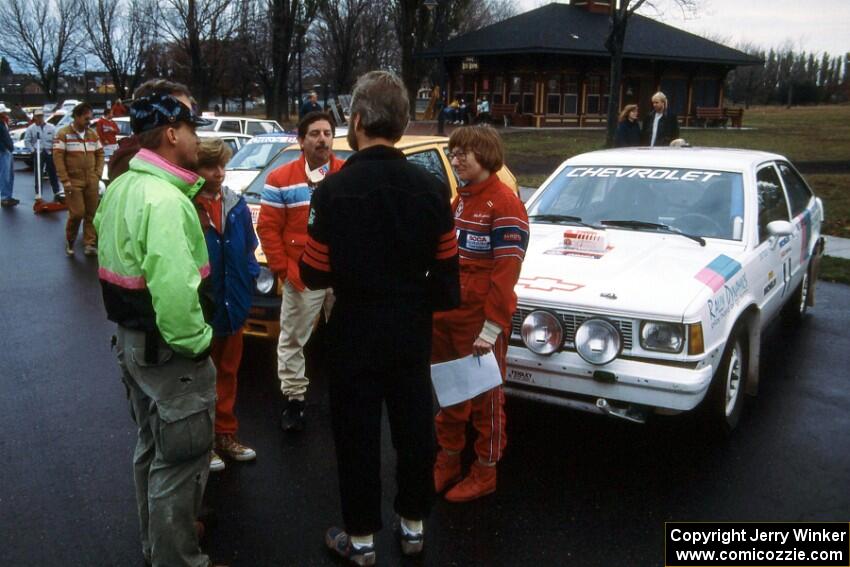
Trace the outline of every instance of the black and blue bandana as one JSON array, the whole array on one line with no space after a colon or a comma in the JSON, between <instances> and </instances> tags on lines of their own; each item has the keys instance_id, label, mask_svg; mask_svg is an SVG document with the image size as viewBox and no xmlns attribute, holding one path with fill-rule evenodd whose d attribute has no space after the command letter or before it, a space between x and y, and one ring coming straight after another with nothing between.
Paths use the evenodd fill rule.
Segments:
<instances>
[{"instance_id":1,"label":"black and blue bandana","mask_svg":"<svg viewBox=\"0 0 850 567\"><path fill-rule=\"evenodd\" d=\"M151 95L135 99L129 110L131 128L134 134L139 134L161 126L174 125L179 122L185 122L196 127L210 125L212 122L197 115L189 108L172 95L161 93L152 93Z\"/></svg>"}]
</instances>

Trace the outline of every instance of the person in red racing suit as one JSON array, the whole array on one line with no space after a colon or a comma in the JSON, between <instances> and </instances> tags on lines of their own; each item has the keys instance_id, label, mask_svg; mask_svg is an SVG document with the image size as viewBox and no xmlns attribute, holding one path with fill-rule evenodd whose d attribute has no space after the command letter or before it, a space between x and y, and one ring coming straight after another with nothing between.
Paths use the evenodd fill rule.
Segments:
<instances>
[{"instance_id":1,"label":"person in red racing suit","mask_svg":"<svg viewBox=\"0 0 850 567\"><path fill-rule=\"evenodd\" d=\"M453 202L460 260L461 306L455 310L433 314L432 363L462 358L471 354L484 355L493 350L504 378L507 341L510 336L511 319L516 307L515 289L528 241L528 220L524 206L517 195L495 175L503 163L502 143L496 131L488 126L472 126L454 130L449 141L451 163L460 179L466 182ZM461 479L460 453L465 446L466 424L471 420L478 433L474 448L478 457L468 476L446 493L445 499L456 502L468 501L496 491L496 466L506 444L503 388L498 386L465 402L441 409L435 418L437 438L440 448L434 470L435 489L439 493Z\"/></svg>"}]
</instances>

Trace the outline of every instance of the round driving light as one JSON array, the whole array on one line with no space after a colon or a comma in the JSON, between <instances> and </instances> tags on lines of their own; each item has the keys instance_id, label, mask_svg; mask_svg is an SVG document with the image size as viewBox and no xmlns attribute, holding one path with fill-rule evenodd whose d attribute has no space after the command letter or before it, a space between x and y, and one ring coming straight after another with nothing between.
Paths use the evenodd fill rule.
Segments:
<instances>
[{"instance_id":1,"label":"round driving light","mask_svg":"<svg viewBox=\"0 0 850 567\"><path fill-rule=\"evenodd\" d=\"M274 274L266 267L261 267L256 282L256 288L258 292L265 295L273 291L275 282Z\"/></svg>"},{"instance_id":2,"label":"round driving light","mask_svg":"<svg viewBox=\"0 0 850 567\"><path fill-rule=\"evenodd\" d=\"M528 349L537 354L548 355L553 353L560 349L563 343L563 330L561 324L555 315L546 311L533 311L523 320L521 331L522 340Z\"/></svg>"},{"instance_id":3,"label":"round driving light","mask_svg":"<svg viewBox=\"0 0 850 567\"><path fill-rule=\"evenodd\" d=\"M619 331L608 321L594 318L586 321L580 325L576 332L575 344L578 354L586 361L595 365L604 365L615 359L620 352L622 343Z\"/></svg>"}]
</instances>

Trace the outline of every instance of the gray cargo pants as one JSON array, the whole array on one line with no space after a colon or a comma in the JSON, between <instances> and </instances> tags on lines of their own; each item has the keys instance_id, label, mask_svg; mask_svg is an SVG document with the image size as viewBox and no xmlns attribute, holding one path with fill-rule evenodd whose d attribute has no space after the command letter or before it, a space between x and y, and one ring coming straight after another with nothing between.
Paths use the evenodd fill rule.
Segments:
<instances>
[{"instance_id":1,"label":"gray cargo pants","mask_svg":"<svg viewBox=\"0 0 850 567\"><path fill-rule=\"evenodd\" d=\"M118 326L117 355L129 401L131 415L138 428L138 438L134 455L134 476L143 555L155 567L205 567L210 564L208 556L201 552L195 527L209 470L209 452L212 448L216 393L215 389L216 371L209 357L197 363L172 351L164 342L160 342L157 361L151 364L145 360L145 334Z\"/></svg>"}]
</instances>

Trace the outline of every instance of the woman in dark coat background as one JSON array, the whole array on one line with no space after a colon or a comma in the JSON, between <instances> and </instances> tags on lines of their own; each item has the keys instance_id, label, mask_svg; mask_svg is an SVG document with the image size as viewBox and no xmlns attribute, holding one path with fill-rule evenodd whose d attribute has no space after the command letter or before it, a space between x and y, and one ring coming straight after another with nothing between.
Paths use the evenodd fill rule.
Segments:
<instances>
[{"instance_id":1,"label":"woman in dark coat background","mask_svg":"<svg viewBox=\"0 0 850 567\"><path fill-rule=\"evenodd\" d=\"M616 132L615 141L615 147L631 147L640 145L641 137L641 128L638 119L638 108L636 104L625 105L619 117L619 124Z\"/></svg>"}]
</instances>

